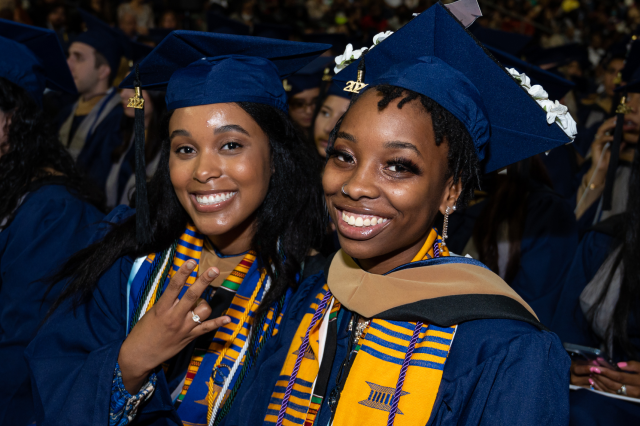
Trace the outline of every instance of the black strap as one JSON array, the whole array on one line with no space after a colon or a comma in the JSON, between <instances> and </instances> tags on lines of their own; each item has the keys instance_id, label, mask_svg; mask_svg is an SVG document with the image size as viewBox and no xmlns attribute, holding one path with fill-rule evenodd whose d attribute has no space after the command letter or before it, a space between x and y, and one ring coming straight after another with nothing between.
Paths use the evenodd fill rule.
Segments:
<instances>
[{"instance_id":1,"label":"black strap","mask_svg":"<svg viewBox=\"0 0 640 426\"><path fill-rule=\"evenodd\" d=\"M327 334L324 347L322 360L313 393L322 397L326 394L333 364L335 358L337 345L337 316L333 320L329 319Z\"/></svg>"}]
</instances>

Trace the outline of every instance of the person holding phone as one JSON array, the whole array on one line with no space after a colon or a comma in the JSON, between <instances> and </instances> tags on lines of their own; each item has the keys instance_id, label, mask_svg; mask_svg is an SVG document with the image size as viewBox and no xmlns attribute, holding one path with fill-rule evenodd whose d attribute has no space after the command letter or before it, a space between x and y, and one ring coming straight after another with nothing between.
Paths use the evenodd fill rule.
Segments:
<instances>
[{"instance_id":1,"label":"person holding phone","mask_svg":"<svg viewBox=\"0 0 640 426\"><path fill-rule=\"evenodd\" d=\"M47 321L25 353L34 383L37 424L93 425L126 425L134 420L144 424L206 424L222 418L234 400L233 396L266 342L277 333L278 324L302 271L302 264L314 245L320 244L326 223L315 151L301 141L287 114L287 102L281 79L307 64L330 46L188 31L174 31L121 84L137 89L129 105L142 106L141 88L165 86L168 115L164 121L160 163L145 195L146 179L136 179L136 211L121 205L108 216L109 224L96 242L70 259L59 275L70 280ZM136 122L136 150L138 163L144 156L144 122ZM144 119L144 111L136 111L137 118ZM138 171L144 173L144 161Z\"/></svg>"},{"instance_id":2,"label":"person holding phone","mask_svg":"<svg viewBox=\"0 0 640 426\"><path fill-rule=\"evenodd\" d=\"M626 89L630 93L627 101L633 111L625 116L625 152L630 152L630 164L625 193L620 195L627 200L626 209L607 218L591 228L583 237L568 273L551 328L564 342L602 349L607 355L604 360L574 361L571 367L571 384L617 395L640 398L640 265L637 256L640 251L640 157L637 143L640 132L640 68ZM571 393L571 424L580 425L612 424L621 425L639 424L640 419L640 404L609 398L590 392L580 390Z\"/></svg>"}]
</instances>

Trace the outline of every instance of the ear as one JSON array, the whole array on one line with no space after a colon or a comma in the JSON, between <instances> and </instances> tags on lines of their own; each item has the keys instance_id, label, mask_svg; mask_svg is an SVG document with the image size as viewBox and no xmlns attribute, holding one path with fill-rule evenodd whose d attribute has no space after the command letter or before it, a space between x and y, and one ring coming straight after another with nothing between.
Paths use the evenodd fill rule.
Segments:
<instances>
[{"instance_id":1,"label":"ear","mask_svg":"<svg viewBox=\"0 0 640 426\"><path fill-rule=\"evenodd\" d=\"M450 214L456 207L457 201L461 193L462 189L462 182L460 178L454 182L453 176L447 180L443 194L442 201L440 205L439 210L444 216L448 208Z\"/></svg>"},{"instance_id":2,"label":"ear","mask_svg":"<svg viewBox=\"0 0 640 426\"><path fill-rule=\"evenodd\" d=\"M112 71L110 66L109 66L105 64L99 66L98 71L98 76L100 80L104 80L108 81Z\"/></svg>"}]
</instances>

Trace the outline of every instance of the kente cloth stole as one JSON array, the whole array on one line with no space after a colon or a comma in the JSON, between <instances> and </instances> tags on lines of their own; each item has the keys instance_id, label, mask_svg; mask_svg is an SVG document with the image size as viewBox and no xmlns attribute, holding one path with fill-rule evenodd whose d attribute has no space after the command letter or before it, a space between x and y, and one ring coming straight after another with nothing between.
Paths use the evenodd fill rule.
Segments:
<instances>
[{"instance_id":1,"label":"kente cloth stole","mask_svg":"<svg viewBox=\"0 0 640 426\"><path fill-rule=\"evenodd\" d=\"M383 320L373 318L349 356L352 363L334 415L333 426L355 424L420 425L428 422L439 388L445 364L457 326L443 328L428 324ZM272 395L264 424L312 426L325 396L336 384L328 383L325 390L319 380L319 352L320 326L333 297L326 283L307 310L294 338ZM412 260L416 261L450 255L447 247L442 245L441 237L433 229L420 252ZM329 325L337 316L341 304L334 299L334 306L330 313ZM335 358L334 365L343 361ZM301 350L305 351L304 356L299 355Z\"/></svg>"},{"instance_id":2,"label":"kente cloth stole","mask_svg":"<svg viewBox=\"0 0 640 426\"><path fill-rule=\"evenodd\" d=\"M213 399L216 400L223 386L227 383L228 391L222 399L223 404L230 391L234 388L239 375L243 370L237 366L233 376L227 380L250 333L255 317L255 313L262 299L267 278L266 273L258 268L255 252L249 251L217 290L233 293L231 305L224 314L231 318L231 323L217 329L208 347L203 350L195 350L189 365L183 388L176 402L178 414L185 425L207 425L209 406L208 400L209 386L213 385ZM192 225L188 225L184 233L172 247L162 252L147 256L131 285L129 332L137 322L153 305L159 298L172 277L183 263L191 259L199 263L204 242L204 238ZM274 305L268 312L257 333L253 332L251 339L259 344L277 333L283 310ZM184 289L180 292L180 298L189 286L194 283L198 275L197 266L188 279ZM214 383L210 383L214 365L225 348L225 355L216 371ZM250 353L245 355L238 366L242 366ZM235 340L229 340L237 329ZM210 299L207 294L202 296L206 299Z\"/></svg>"}]
</instances>

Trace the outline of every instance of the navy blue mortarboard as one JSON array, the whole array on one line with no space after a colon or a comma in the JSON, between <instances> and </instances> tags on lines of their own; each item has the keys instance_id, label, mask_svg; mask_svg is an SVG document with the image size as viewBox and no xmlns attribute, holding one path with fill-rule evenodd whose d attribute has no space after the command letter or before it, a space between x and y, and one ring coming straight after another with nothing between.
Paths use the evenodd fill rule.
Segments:
<instances>
[{"instance_id":1,"label":"navy blue mortarboard","mask_svg":"<svg viewBox=\"0 0 640 426\"><path fill-rule=\"evenodd\" d=\"M494 29L486 28L477 24L472 26L468 29L477 39L485 45L496 48L511 55L519 55L531 40L531 37L524 35Z\"/></svg>"},{"instance_id":2,"label":"navy blue mortarboard","mask_svg":"<svg viewBox=\"0 0 640 426\"><path fill-rule=\"evenodd\" d=\"M292 32L291 27L273 24L259 23L254 25L253 35L259 37L283 40L288 40Z\"/></svg>"},{"instance_id":3,"label":"navy blue mortarboard","mask_svg":"<svg viewBox=\"0 0 640 426\"><path fill-rule=\"evenodd\" d=\"M141 88L166 88L166 101L168 110L182 107L218 103L244 101L268 104L287 112L287 99L281 80L288 77L312 61L330 46L326 45L284 41L246 36L240 36L181 30L176 30L161 42L139 65ZM122 82L121 87L133 87L135 77L131 74Z\"/></svg>"},{"instance_id":4,"label":"navy blue mortarboard","mask_svg":"<svg viewBox=\"0 0 640 426\"><path fill-rule=\"evenodd\" d=\"M344 51L347 44L347 38L345 34L341 33L312 33L308 34L303 34L301 38L305 42L331 44L332 50L338 54Z\"/></svg>"},{"instance_id":5,"label":"navy blue mortarboard","mask_svg":"<svg viewBox=\"0 0 640 426\"><path fill-rule=\"evenodd\" d=\"M617 91L625 93L640 93L640 67L638 67L629 79L631 79L629 83L621 87L616 90Z\"/></svg>"},{"instance_id":6,"label":"navy blue mortarboard","mask_svg":"<svg viewBox=\"0 0 640 426\"><path fill-rule=\"evenodd\" d=\"M429 97L446 109L462 122L472 138L485 172L490 172L572 141L559 125L548 123L547 113L520 85L463 27L442 5L438 3L419 15L406 25L373 48L364 57L364 78L362 83L372 86L383 84L388 84L411 90ZM348 90L357 86L359 70L362 64L356 61L338 73L333 80L345 83ZM555 105L561 110L565 107Z\"/></svg>"},{"instance_id":7,"label":"navy blue mortarboard","mask_svg":"<svg viewBox=\"0 0 640 426\"><path fill-rule=\"evenodd\" d=\"M250 35L250 27L243 23L232 19L213 11L208 11L207 16L207 31L221 34L242 35Z\"/></svg>"},{"instance_id":8,"label":"navy blue mortarboard","mask_svg":"<svg viewBox=\"0 0 640 426\"><path fill-rule=\"evenodd\" d=\"M287 97L281 81L312 61L330 47L329 45L293 42L244 36L177 30L164 39L122 82L121 87L136 87L136 97L129 100L136 111L135 151L136 155L136 202L137 240L143 244L149 241L149 209L146 197L146 186L144 156L144 112L138 88L166 89L167 110L192 106L236 102L254 102L273 106L287 113Z\"/></svg>"},{"instance_id":9,"label":"navy blue mortarboard","mask_svg":"<svg viewBox=\"0 0 640 426\"><path fill-rule=\"evenodd\" d=\"M111 69L112 77L116 74L119 68L121 58L128 55L130 51L129 40L124 33L111 27L99 19L84 10L80 10L83 20L88 30L77 35L72 41L86 44L92 47L105 57Z\"/></svg>"},{"instance_id":10,"label":"navy blue mortarboard","mask_svg":"<svg viewBox=\"0 0 640 426\"><path fill-rule=\"evenodd\" d=\"M621 80L627 83L633 80L633 75L636 70L640 67L640 39L639 41L635 35L634 37L630 42L626 58L624 67L621 72Z\"/></svg>"},{"instance_id":11,"label":"navy blue mortarboard","mask_svg":"<svg viewBox=\"0 0 640 426\"><path fill-rule=\"evenodd\" d=\"M326 76L330 82L332 76L331 71L333 67L334 61L333 57L319 57L314 60L294 74L283 80L283 86L289 98L305 90L321 87L323 79Z\"/></svg>"},{"instance_id":12,"label":"navy blue mortarboard","mask_svg":"<svg viewBox=\"0 0 640 426\"><path fill-rule=\"evenodd\" d=\"M148 31L148 37L155 42L156 46L158 44L173 31L172 29L160 28L150 28Z\"/></svg>"},{"instance_id":13,"label":"navy blue mortarboard","mask_svg":"<svg viewBox=\"0 0 640 426\"><path fill-rule=\"evenodd\" d=\"M486 46L493 55L503 66L516 69L520 73L525 73L531 80L532 84L537 84L543 86L548 93L551 99L562 99L576 84L553 73L542 69L536 66L521 60L518 58L507 53L492 47Z\"/></svg>"},{"instance_id":14,"label":"navy blue mortarboard","mask_svg":"<svg viewBox=\"0 0 640 426\"><path fill-rule=\"evenodd\" d=\"M0 48L3 58L0 62L0 76L23 88L40 104L45 88L76 94L76 87L66 61L66 57L55 32L44 29L0 19Z\"/></svg>"},{"instance_id":15,"label":"navy blue mortarboard","mask_svg":"<svg viewBox=\"0 0 640 426\"><path fill-rule=\"evenodd\" d=\"M573 61L578 61L580 64L585 65L589 63L588 52L584 46L576 43L571 43L555 47L534 51L527 55L527 61L546 69L555 68L568 64Z\"/></svg>"}]
</instances>

